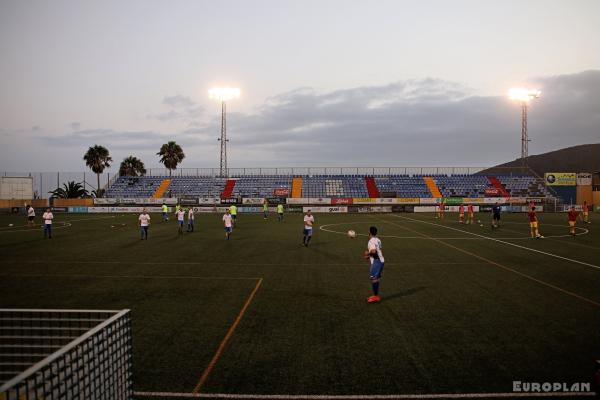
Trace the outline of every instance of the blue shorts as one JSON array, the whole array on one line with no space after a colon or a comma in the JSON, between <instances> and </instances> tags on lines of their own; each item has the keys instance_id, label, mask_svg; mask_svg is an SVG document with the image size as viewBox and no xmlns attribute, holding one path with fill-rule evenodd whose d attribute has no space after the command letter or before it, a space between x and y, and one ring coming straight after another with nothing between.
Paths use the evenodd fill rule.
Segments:
<instances>
[{"instance_id":1,"label":"blue shorts","mask_svg":"<svg viewBox=\"0 0 600 400\"><path fill-rule=\"evenodd\" d=\"M232 227L226 227L224 228L225 232L230 233L232 232Z\"/></svg>"},{"instance_id":2,"label":"blue shorts","mask_svg":"<svg viewBox=\"0 0 600 400\"><path fill-rule=\"evenodd\" d=\"M303 234L306 236L312 236L312 232L313 230L312 228L310 229L303 229Z\"/></svg>"},{"instance_id":3,"label":"blue shorts","mask_svg":"<svg viewBox=\"0 0 600 400\"><path fill-rule=\"evenodd\" d=\"M184 221L182 220L178 220L177 223L178 221L178 225L183 226L184 225Z\"/></svg>"},{"instance_id":4,"label":"blue shorts","mask_svg":"<svg viewBox=\"0 0 600 400\"><path fill-rule=\"evenodd\" d=\"M371 265L370 270L370 279L373 280L381 278L382 272L384 267L384 263L377 259L375 259Z\"/></svg>"},{"instance_id":5,"label":"blue shorts","mask_svg":"<svg viewBox=\"0 0 600 400\"><path fill-rule=\"evenodd\" d=\"M233 220L235 220L237 216L238 215L232 215L234 214L231 215Z\"/></svg>"}]
</instances>

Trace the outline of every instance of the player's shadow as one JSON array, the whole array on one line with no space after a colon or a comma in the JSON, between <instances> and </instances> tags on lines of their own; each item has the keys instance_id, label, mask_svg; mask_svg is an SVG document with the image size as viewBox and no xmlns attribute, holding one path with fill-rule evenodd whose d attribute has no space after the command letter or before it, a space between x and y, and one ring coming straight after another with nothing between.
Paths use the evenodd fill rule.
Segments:
<instances>
[{"instance_id":1,"label":"player's shadow","mask_svg":"<svg viewBox=\"0 0 600 400\"><path fill-rule=\"evenodd\" d=\"M428 288L424 286L420 286L418 287L417 287L405 289L393 294L384 296L385 299L387 300L396 298L400 298L412 295L419 292L424 290Z\"/></svg>"}]
</instances>

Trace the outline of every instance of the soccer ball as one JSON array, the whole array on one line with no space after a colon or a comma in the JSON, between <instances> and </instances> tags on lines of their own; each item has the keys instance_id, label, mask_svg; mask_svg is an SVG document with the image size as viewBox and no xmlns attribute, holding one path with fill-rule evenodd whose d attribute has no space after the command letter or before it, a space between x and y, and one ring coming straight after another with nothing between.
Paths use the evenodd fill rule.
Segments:
<instances>
[{"instance_id":1,"label":"soccer ball","mask_svg":"<svg viewBox=\"0 0 600 400\"><path fill-rule=\"evenodd\" d=\"M355 238L356 236L356 232L353 230L349 230L347 233L348 237L351 238Z\"/></svg>"},{"instance_id":2,"label":"soccer ball","mask_svg":"<svg viewBox=\"0 0 600 400\"><path fill-rule=\"evenodd\" d=\"M13 227L13 224L12 223L7 226L12 227Z\"/></svg>"},{"instance_id":3,"label":"soccer ball","mask_svg":"<svg viewBox=\"0 0 600 400\"><path fill-rule=\"evenodd\" d=\"M478 222L476 223L481 224L481 221L479 220L476 221Z\"/></svg>"}]
</instances>

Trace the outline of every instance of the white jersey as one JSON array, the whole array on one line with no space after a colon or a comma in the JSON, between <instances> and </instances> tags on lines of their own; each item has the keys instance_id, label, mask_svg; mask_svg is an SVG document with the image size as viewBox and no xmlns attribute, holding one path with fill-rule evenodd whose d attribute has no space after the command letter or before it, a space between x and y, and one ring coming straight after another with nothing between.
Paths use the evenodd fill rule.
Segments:
<instances>
[{"instance_id":1,"label":"white jersey","mask_svg":"<svg viewBox=\"0 0 600 400\"><path fill-rule=\"evenodd\" d=\"M190 208L188 212L188 220L194 220L194 213L193 209Z\"/></svg>"},{"instance_id":2,"label":"white jersey","mask_svg":"<svg viewBox=\"0 0 600 400\"><path fill-rule=\"evenodd\" d=\"M179 210L176 212L178 221L184 221L185 213L185 211L181 210Z\"/></svg>"},{"instance_id":3,"label":"white jersey","mask_svg":"<svg viewBox=\"0 0 600 400\"><path fill-rule=\"evenodd\" d=\"M43 215L43 219L45 224L52 224L53 216L52 212L45 212Z\"/></svg>"},{"instance_id":4,"label":"white jersey","mask_svg":"<svg viewBox=\"0 0 600 400\"><path fill-rule=\"evenodd\" d=\"M232 216L229 214L224 214L222 219L223 219L225 227L229 228L232 227Z\"/></svg>"},{"instance_id":5,"label":"white jersey","mask_svg":"<svg viewBox=\"0 0 600 400\"><path fill-rule=\"evenodd\" d=\"M314 222L314 216L312 215L305 215L304 218L304 229L312 229L312 225Z\"/></svg>"},{"instance_id":6,"label":"white jersey","mask_svg":"<svg viewBox=\"0 0 600 400\"><path fill-rule=\"evenodd\" d=\"M29 207L28 211L27 212L28 217L35 217L35 211L33 207Z\"/></svg>"},{"instance_id":7,"label":"white jersey","mask_svg":"<svg viewBox=\"0 0 600 400\"><path fill-rule=\"evenodd\" d=\"M382 244L379 238L375 237L371 237L368 243L368 249L370 253L372 250L376 250L377 257L373 257L373 255L371 255L370 260L372 264L374 260L376 258L377 258L383 263L384 263L384 259L381 248L382 248Z\"/></svg>"},{"instance_id":8,"label":"white jersey","mask_svg":"<svg viewBox=\"0 0 600 400\"><path fill-rule=\"evenodd\" d=\"M140 226L144 227L145 226L149 226L150 219L151 219L149 214L140 214L139 218L138 218L140 222Z\"/></svg>"}]
</instances>

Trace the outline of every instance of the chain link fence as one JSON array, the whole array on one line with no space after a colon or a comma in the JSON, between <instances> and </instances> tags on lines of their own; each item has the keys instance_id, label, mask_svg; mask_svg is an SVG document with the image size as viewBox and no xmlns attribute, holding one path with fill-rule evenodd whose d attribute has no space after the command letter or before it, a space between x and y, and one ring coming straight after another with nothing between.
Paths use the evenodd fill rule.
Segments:
<instances>
[{"instance_id":1,"label":"chain link fence","mask_svg":"<svg viewBox=\"0 0 600 400\"><path fill-rule=\"evenodd\" d=\"M0 309L0 400L82 399L130 400L133 394L132 371L132 340L130 310L113 311L95 310L52 310Z\"/></svg>"}]
</instances>

